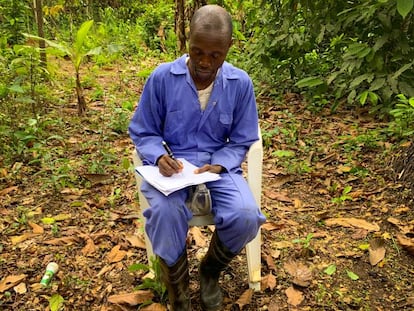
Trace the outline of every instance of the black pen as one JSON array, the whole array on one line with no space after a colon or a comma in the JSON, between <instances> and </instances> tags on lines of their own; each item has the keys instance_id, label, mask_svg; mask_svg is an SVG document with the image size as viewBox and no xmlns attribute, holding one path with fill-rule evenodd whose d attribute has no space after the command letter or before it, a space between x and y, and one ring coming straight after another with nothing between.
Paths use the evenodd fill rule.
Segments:
<instances>
[{"instance_id":1,"label":"black pen","mask_svg":"<svg viewBox=\"0 0 414 311\"><path fill-rule=\"evenodd\" d=\"M170 157L175 160L175 157L172 151L168 145L165 141L162 141L162 144L164 148Z\"/></svg>"}]
</instances>

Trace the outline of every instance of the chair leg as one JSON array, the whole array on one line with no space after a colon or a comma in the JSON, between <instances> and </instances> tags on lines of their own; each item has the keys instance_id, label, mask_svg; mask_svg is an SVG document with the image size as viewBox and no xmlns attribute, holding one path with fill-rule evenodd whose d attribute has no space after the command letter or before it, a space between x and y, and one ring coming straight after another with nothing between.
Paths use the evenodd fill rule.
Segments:
<instances>
[{"instance_id":1,"label":"chair leg","mask_svg":"<svg viewBox=\"0 0 414 311\"><path fill-rule=\"evenodd\" d=\"M261 279L261 234L259 229L258 233L254 239L246 245L246 250L248 269L249 287L255 291L260 291Z\"/></svg>"}]
</instances>

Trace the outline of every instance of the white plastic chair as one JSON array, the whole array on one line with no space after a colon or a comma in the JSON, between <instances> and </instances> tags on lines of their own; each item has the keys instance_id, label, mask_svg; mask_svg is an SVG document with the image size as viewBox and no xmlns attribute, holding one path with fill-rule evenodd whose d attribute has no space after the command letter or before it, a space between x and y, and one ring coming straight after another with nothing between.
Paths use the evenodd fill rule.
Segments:
<instances>
[{"instance_id":1,"label":"white plastic chair","mask_svg":"<svg viewBox=\"0 0 414 311\"><path fill-rule=\"evenodd\" d=\"M249 186L259 207L261 206L262 174L263 151L261 135L259 127L259 135L260 139L253 144L249 149L247 156L247 178ZM256 237L246 245L246 250L248 270L249 287L256 291L260 291L261 273L261 233L259 228L259 230ZM213 216L211 215L195 216L189 221L189 226L201 226L214 225ZM134 170L138 189L141 212L150 206L140 190L142 179L140 175ZM145 239L148 262L154 255L151 243L146 233L145 234ZM133 159L134 167L142 165L141 159L138 156L135 149L133 152ZM143 216L144 222L146 218Z\"/></svg>"}]
</instances>

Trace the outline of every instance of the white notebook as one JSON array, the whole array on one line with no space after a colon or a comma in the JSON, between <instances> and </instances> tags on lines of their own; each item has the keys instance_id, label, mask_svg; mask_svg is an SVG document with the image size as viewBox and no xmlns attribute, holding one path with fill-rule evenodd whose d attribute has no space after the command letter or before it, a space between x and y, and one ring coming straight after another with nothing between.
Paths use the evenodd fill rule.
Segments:
<instances>
[{"instance_id":1,"label":"white notebook","mask_svg":"<svg viewBox=\"0 0 414 311\"><path fill-rule=\"evenodd\" d=\"M177 159L182 162L184 167L182 173L175 174L170 177L166 177L160 174L158 166L147 165L139 166L135 168L136 170L146 181L165 195L167 196L171 193L189 186L208 182L217 180L221 178L219 174L208 172L197 174L193 173L197 168L197 167L183 158Z\"/></svg>"}]
</instances>

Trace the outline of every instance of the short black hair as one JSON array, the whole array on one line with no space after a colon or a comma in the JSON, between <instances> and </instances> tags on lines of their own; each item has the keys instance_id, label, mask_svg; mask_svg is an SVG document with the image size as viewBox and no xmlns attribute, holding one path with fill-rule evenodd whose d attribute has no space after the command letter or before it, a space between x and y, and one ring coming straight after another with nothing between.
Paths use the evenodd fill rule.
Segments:
<instances>
[{"instance_id":1,"label":"short black hair","mask_svg":"<svg viewBox=\"0 0 414 311\"><path fill-rule=\"evenodd\" d=\"M192 29L203 29L209 31L213 31L227 33L230 41L232 38L233 28L232 19L229 13L223 8L217 5L205 5L196 11L193 16L190 25L190 34Z\"/></svg>"}]
</instances>

